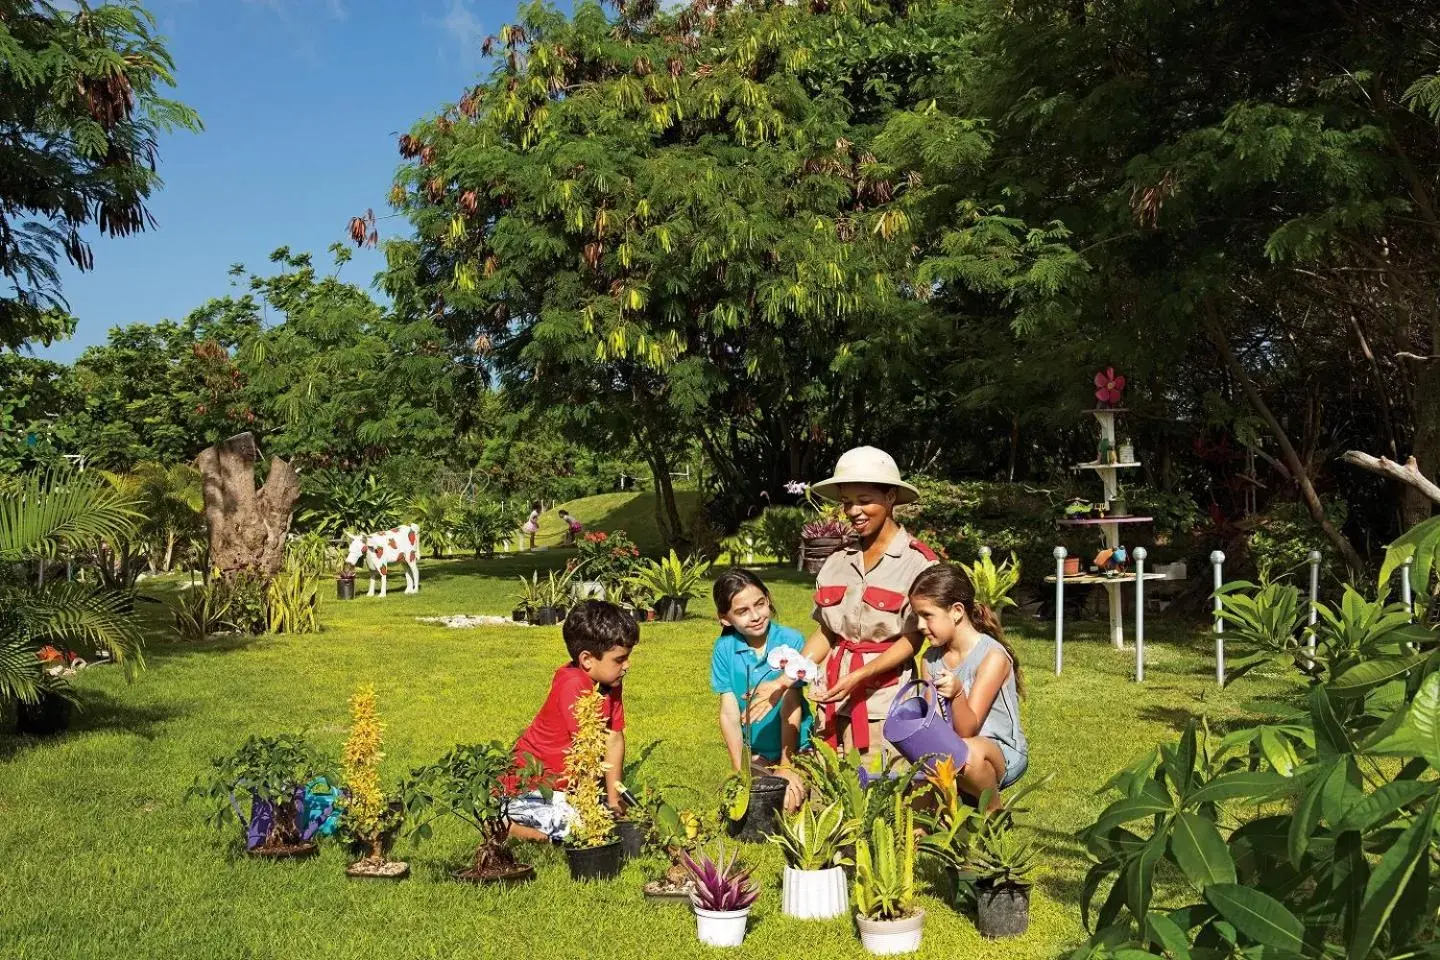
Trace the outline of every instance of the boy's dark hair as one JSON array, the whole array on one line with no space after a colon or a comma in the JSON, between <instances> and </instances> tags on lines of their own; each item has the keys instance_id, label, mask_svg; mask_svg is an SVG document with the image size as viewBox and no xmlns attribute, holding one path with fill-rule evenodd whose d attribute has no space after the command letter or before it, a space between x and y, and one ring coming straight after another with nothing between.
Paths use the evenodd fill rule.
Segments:
<instances>
[{"instance_id":1,"label":"boy's dark hair","mask_svg":"<svg viewBox=\"0 0 1440 960\"><path fill-rule=\"evenodd\" d=\"M634 648L639 642L638 625L632 616L613 603L591 599L581 602L570 610L563 623L563 638L572 663L578 664L579 655L585 651L598 658L614 647Z\"/></svg>"}]
</instances>

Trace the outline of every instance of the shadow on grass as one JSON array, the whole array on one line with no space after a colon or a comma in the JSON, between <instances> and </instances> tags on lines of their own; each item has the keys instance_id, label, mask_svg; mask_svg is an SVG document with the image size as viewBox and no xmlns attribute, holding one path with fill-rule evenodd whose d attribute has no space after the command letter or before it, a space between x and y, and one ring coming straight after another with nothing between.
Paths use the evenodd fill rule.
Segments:
<instances>
[{"instance_id":1,"label":"shadow on grass","mask_svg":"<svg viewBox=\"0 0 1440 960\"><path fill-rule=\"evenodd\" d=\"M2 718L4 734L0 734L0 761L9 760L26 752L62 743L74 736L95 731L122 730L152 741L159 735L164 724L183 715L174 703L142 705L131 703L98 690L86 690L79 693L79 701L67 730L50 736L22 736L14 733L13 711Z\"/></svg>"}]
</instances>

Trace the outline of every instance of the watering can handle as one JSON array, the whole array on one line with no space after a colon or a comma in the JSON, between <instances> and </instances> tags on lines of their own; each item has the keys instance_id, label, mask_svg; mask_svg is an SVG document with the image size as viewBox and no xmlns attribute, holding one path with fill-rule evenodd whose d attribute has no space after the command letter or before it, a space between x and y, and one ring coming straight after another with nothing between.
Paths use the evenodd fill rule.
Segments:
<instances>
[{"instance_id":1,"label":"watering can handle","mask_svg":"<svg viewBox=\"0 0 1440 960\"><path fill-rule=\"evenodd\" d=\"M952 723L949 706L945 699L939 695L935 682L927 677L923 679L912 679L902 686L896 696L895 701L897 703L905 699L913 688L925 688L919 695L925 697L927 692L929 701L935 704L943 720L947 723Z\"/></svg>"}]
</instances>

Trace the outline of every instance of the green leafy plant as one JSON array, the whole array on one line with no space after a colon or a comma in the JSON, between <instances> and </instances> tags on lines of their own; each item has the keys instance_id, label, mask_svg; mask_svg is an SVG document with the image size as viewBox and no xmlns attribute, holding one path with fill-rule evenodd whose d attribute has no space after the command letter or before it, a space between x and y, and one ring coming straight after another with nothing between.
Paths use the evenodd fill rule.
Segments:
<instances>
[{"instance_id":1,"label":"green leafy plant","mask_svg":"<svg viewBox=\"0 0 1440 960\"><path fill-rule=\"evenodd\" d=\"M304 529L333 537L379 531L391 528L402 522L406 504L404 494L374 474L325 472L310 481L302 501L304 505L297 515L297 524Z\"/></svg>"},{"instance_id":2,"label":"green leafy plant","mask_svg":"<svg viewBox=\"0 0 1440 960\"><path fill-rule=\"evenodd\" d=\"M540 606L558 607L567 606L570 600L570 588L576 578L577 569L567 569L560 572L548 571L546 581L539 581L538 601Z\"/></svg>"},{"instance_id":3,"label":"green leafy plant","mask_svg":"<svg viewBox=\"0 0 1440 960\"><path fill-rule=\"evenodd\" d=\"M1308 663L1309 658L1302 649L1305 645L1305 629L1308 622L1308 606L1298 588L1284 581L1264 582L1258 585L1247 581L1232 581L1221 586L1216 592L1221 605L1212 615L1224 620L1227 647L1241 655L1226 665L1226 683L1232 683L1257 667L1269 662L1277 655L1289 655L1299 664Z\"/></svg>"},{"instance_id":4,"label":"green leafy plant","mask_svg":"<svg viewBox=\"0 0 1440 960\"><path fill-rule=\"evenodd\" d=\"M649 561L642 565L626 580L637 591L656 600L665 599L680 601L699 595L711 566L710 562L694 558L680 559L676 552L672 549L667 557Z\"/></svg>"},{"instance_id":5,"label":"green leafy plant","mask_svg":"<svg viewBox=\"0 0 1440 960\"><path fill-rule=\"evenodd\" d=\"M871 821L867 835L856 843L855 870L853 885L853 900L859 915L872 920L898 920L914 915L916 907L915 868L917 849L913 811L902 797L896 796L892 817L877 817Z\"/></svg>"},{"instance_id":6,"label":"green leafy plant","mask_svg":"<svg viewBox=\"0 0 1440 960\"><path fill-rule=\"evenodd\" d=\"M512 502L475 498L462 504L455 528L455 536L460 544L471 549L477 558L493 555L495 544L504 539L515 536L523 521L524 514L518 504Z\"/></svg>"},{"instance_id":7,"label":"green leafy plant","mask_svg":"<svg viewBox=\"0 0 1440 960\"><path fill-rule=\"evenodd\" d=\"M480 841L463 876L479 879L493 879L526 870L509 847L510 810L515 798L531 786L540 783L543 769L532 757L518 770L510 746L497 740L488 743L456 746L435 763L413 770L400 787L399 792L409 836L418 841L431 837L435 820L449 816L469 825L480 834Z\"/></svg>"},{"instance_id":8,"label":"green leafy plant","mask_svg":"<svg viewBox=\"0 0 1440 960\"><path fill-rule=\"evenodd\" d=\"M301 554L291 555L288 550L284 565L265 587L266 622L269 632L276 634L307 634L319 632L319 576L309 568L307 557Z\"/></svg>"},{"instance_id":9,"label":"green leafy plant","mask_svg":"<svg viewBox=\"0 0 1440 960\"><path fill-rule=\"evenodd\" d=\"M854 841L856 829L838 802L833 802L821 809L806 806L779 820L776 832L767 839L782 850L789 866L798 870L815 871L851 863L840 855L840 851Z\"/></svg>"},{"instance_id":10,"label":"green leafy plant","mask_svg":"<svg viewBox=\"0 0 1440 960\"><path fill-rule=\"evenodd\" d=\"M608 806L601 799L609 732L601 710L603 696L598 687L577 699L573 706L575 729L565 760L565 775L570 802L575 814L565 841L568 845L579 848L592 848L607 844L615 840L615 818Z\"/></svg>"},{"instance_id":11,"label":"green leafy plant","mask_svg":"<svg viewBox=\"0 0 1440 960\"><path fill-rule=\"evenodd\" d=\"M26 563L92 547L103 541L127 536L138 518L132 506L118 491L70 472L32 473L0 493L0 707L10 701L37 702L42 692L63 693L66 680L48 675L42 668L36 653L51 642L73 649L82 646L107 652L130 671L143 664L141 635L123 593L95 586L58 580L38 586L27 577L8 577L10 564Z\"/></svg>"},{"instance_id":12,"label":"green leafy plant","mask_svg":"<svg viewBox=\"0 0 1440 960\"><path fill-rule=\"evenodd\" d=\"M273 823L261 846L290 846L300 842L303 824L297 821L297 806L307 784L319 779L335 781L332 762L298 734L281 734L276 736L250 735L234 753L214 758L209 773L198 777L186 793L186 802L196 799L209 803L207 822L221 828L233 820L248 828L259 804L273 807ZM242 806L248 799L249 813Z\"/></svg>"},{"instance_id":13,"label":"green leafy plant","mask_svg":"<svg viewBox=\"0 0 1440 960\"><path fill-rule=\"evenodd\" d=\"M604 584L610 594L618 594L641 561L639 548L627 535L624 530L604 531L595 530L583 534L578 543L579 573L586 579Z\"/></svg>"},{"instance_id":14,"label":"green leafy plant","mask_svg":"<svg viewBox=\"0 0 1440 960\"><path fill-rule=\"evenodd\" d=\"M990 555L981 555L975 563L968 566L961 564L974 586L976 602L987 606L999 616L1005 608L1017 606L1016 601L1009 595L1021 578L1021 567L1013 553L998 567Z\"/></svg>"},{"instance_id":15,"label":"green leafy plant","mask_svg":"<svg viewBox=\"0 0 1440 960\"><path fill-rule=\"evenodd\" d=\"M410 515L419 526L424 549L428 551L432 559L439 559L451 553L458 544L460 530L464 514L464 502L462 497L455 493L428 493L417 498L410 504Z\"/></svg>"},{"instance_id":16,"label":"green leafy plant","mask_svg":"<svg viewBox=\"0 0 1440 960\"><path fill-rule=\"evenodd\" d=\"M764 510L757 522L755 532L764 552L775 557L782 562L795 561L800 547L801 531L813 514L800 507L773 506Z\"/></svg>"},{"instance_id":17,"label":"green leafy plant","mask_svg":"<svg viewBox=\"0 0 1440 960\"><path fill-rule=\"evenodd\" d=\"M216 633L236 630L235 624L228 619L229 607L228 593L217 577L208 577L203 581L179 594L172 606L174 622L181 639L187 642L201 642Z\"/></svg>"},{"instance_id":18,"label":"green leafy plant","mask_svg":"<svg viewBox=\"0 0 1440 960\"><path fill-rule=\"evenodd\" d=\"M895 799L905 794L923 773L923 765L904 765L897 757L892 756L885 760L879 772L873 773L866 769L859 753L855 751L842 755L827 743L817 740L813 745L814 749L797 755L792 762L821 801L840 805L850 829L862 831L876 818L890 816L893 812Z\"/></svg>"},{"instance_id":19,"label":"green leafy plant","mask_svg":"<svg viewBox=\"0 0 1440 960\"><path fill-rule=\"evenodd\" d=\"M1216 740L1203 723L1190 722L1177 742L1165 744L1112 777L1106 787L1120 795L1080 834L1094 862L1083 884L1082 915L1093 936L1074 956L1120 957L1140 952L1171 957L1239 958L1263 954L1319 960L1373 960L1428 955L1436 932L1431 872L1440 852L1436 829L1440 814L1440 634L1403 616L1381 596L1370 602L1351 590L1336 609L1321 607L1313 665L1294 654L1296 603L1273 592L1258 613L1243 607L1255 636L1279 664L1299 664L1310 683L1304 712L1279 723L1241 726ZM1181 878L1183 889L1167 890L1156 883L1161 874Z\"/></svg>"}]
</instances>

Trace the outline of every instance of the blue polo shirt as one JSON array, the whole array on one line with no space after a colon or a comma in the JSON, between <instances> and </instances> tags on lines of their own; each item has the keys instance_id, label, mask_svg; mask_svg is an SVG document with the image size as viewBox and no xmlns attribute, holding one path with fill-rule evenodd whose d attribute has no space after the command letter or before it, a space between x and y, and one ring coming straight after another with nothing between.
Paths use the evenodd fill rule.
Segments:
<instances>
[{"instance_id":1,"label":"blue polo shirt","mask_svg":"<svg viewBox=\"0 0 1440 960\"><path fill-rule=\"evenodd\" d=\"M789 646L799 651L804 647L805 637L798 631L771 621L764 648L757 653L738 632L727 630L720 635L714 646L711 669L711 688L716 695L733 694L744 710L745 696L757 685L781 676L783 671L771 667L767 661L769 652L778 647ZM751 728L751 751L772 762L779 762L782 752L780 703ZM809 741L811 721L810 707L806 701L801 724L799 744L802 748Z\"/></svg>"}]
</instances>

